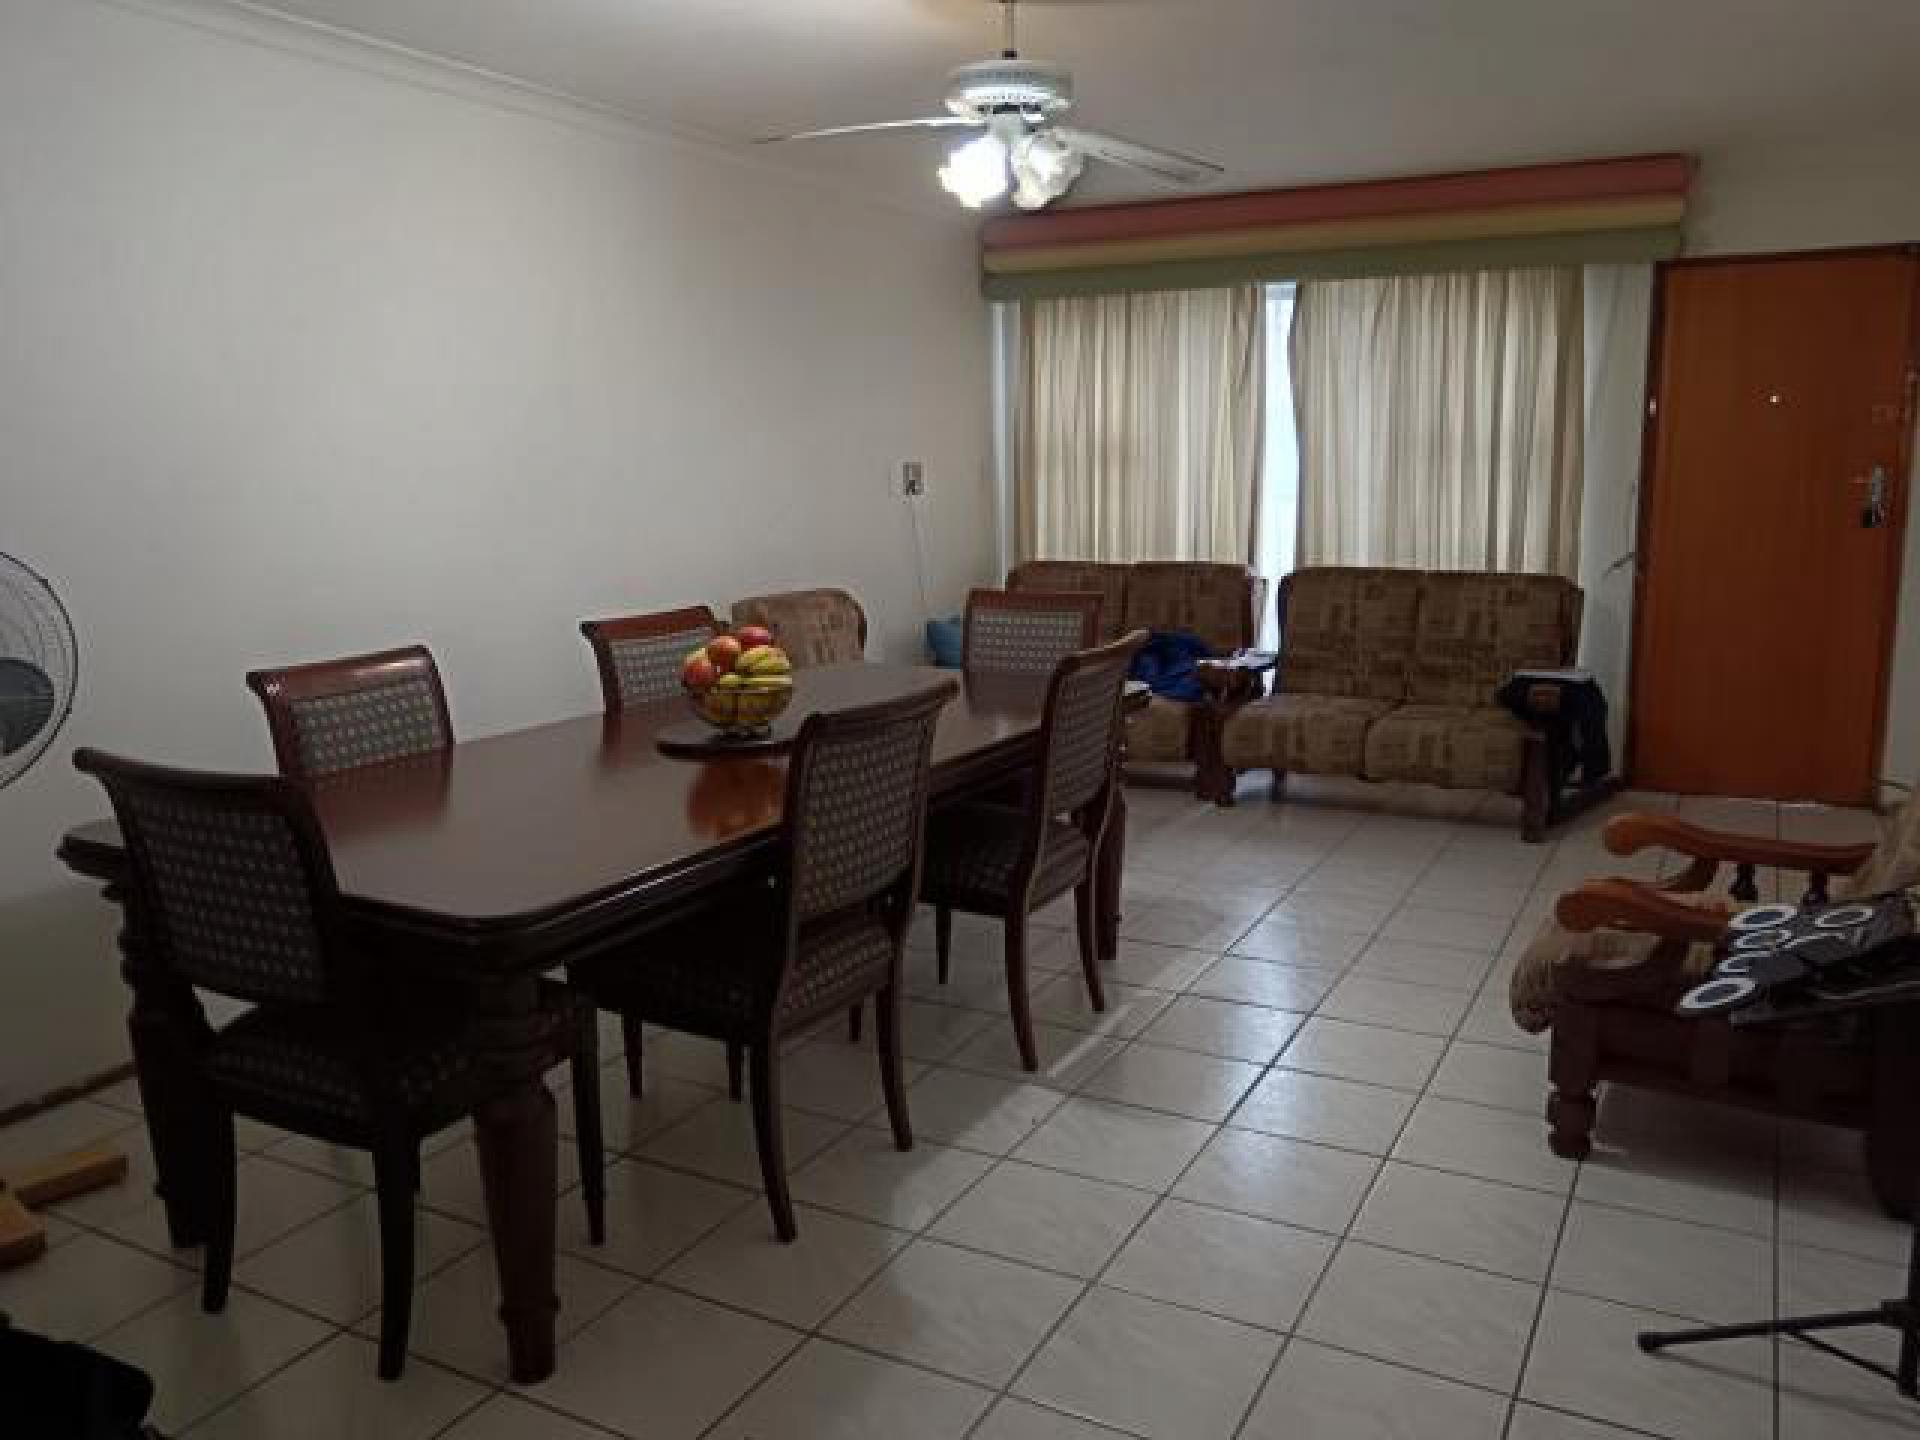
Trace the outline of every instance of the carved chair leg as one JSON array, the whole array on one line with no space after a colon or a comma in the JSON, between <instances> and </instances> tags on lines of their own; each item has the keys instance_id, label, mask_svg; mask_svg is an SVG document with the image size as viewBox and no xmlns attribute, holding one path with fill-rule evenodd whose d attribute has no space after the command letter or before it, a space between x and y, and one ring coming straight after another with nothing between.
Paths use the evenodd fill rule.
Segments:
<instances>
[{"instance_id":1,"label":"carved chair leg","mask_svg":"<svg viewBox=\"0 0 1920 1440\"><path fill-rule=\"evenodd\" d=\"M1076 887L1074 892L1077 938L1082 969L1093 1009L1102 1014L1106 1009L1106 1000L1098 960L1098 923L1097 900L1093 881L1089 878Z\"/></svg>"},{"instance_id":2,"label":"carved chair leg","mask_svg":"<svg viewBox=\"0 0 1920 1440\"><path fill-rule=\"evenodd\" d=\"M237 1209L237 1162L234 1115L221 1105L206 1116L204 1135L206 1174L202 1177L206 1242L204 1261L202 1309L214 1315L226 1309L234 1256Z\"/></svg>"},{"instance_id":3,"label":"carved chair leg","mask_svg":"<svg viewBox=\"0 0 1920 1440\"><path fill-rule=\"evenodd\" d=\"M789 1192L785 1156L779 1080L780 1046L776 1039L769 1037L754 1043L750 1053L752 1105L756 1141L763 1182L776 1232L782 1242L792 1242L797 1236L797 1226Z\"/></svg>"},{"instance_id":4,"label":"carved chair leg","mask_svg":"<svg viewBox=\"0 0 1920 1440\"><path fill-rule=\"evenodd\" d=\"M1598 1083L1598 1020L1592 1013L1576 1005L1562 1004L1555 1016L1549 1058L1549 1077L1553 1088L1546 1105L1546 1117L1550 1123L1549 1146L1553 1153L1568 1160L1584 1160L1589 1155L1597 1108L1595 1094Z\"/></svg>"},{"instance_id":5,"label":"carved chair leg","mask_svg":"<svg viewBox=\"0 0 1920 1440\"><path fill-rule=\"evenodd\" d=\"M570 1062L577 1151L582 1180L582 1198L585 1205L590 1243L597 1246L605 1243L605 1166L602 1109L598 1078L597 1018L590 1017L582 1027L581 1036Z\"/></svg>"},{"instance_id":6,"label":"carved chair leg","mask_svg":"<svg viewBox=\"0 0 1920 1440\"><path fill-rule=\"evenodd\" d=\"M899 1004L897 991L890 987L879 992L875 999L877 1043L884 1095L896 1149L905 1151L913 1149L913 1138L907 1104L899 1029Z\"/></svg>"},{"instance_id":7,"label":"carved chair leg","mask_svg":"<svg viewBox=\"0 0 1920 1440\"><path fill-rule=\"evenodd\" d=\"M1005 960L1009 1005L1023 1069L1031 1073L1039 1069L1036 1040L1033 1028L1028 981L1027 956L1027 930L1025 916L1009 916L1005 923Z\"/></svg>"},{"instance_id":8,"label":"carved chair leg","mask_svg":"<svg viewBox=\"0 0 1920 1440\"><path fill-rule=\"evenodd\" d=\"M373 1152L382 1280L378 1373L382 1380L398 1381L404 1368L409 1337L415 1262L414 1199L409 1179L417 1163L417 1144L409 1137L396 1136L376 1144Z\"/></svg>"}]
</instances>

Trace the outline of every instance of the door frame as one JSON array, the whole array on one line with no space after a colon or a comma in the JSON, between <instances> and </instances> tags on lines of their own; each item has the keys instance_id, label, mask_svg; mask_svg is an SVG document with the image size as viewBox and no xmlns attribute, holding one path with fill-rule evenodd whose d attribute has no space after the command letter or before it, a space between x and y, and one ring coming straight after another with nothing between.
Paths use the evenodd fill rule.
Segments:
<instances>
[{"instance_id":1,"label":"door frame","mask_svg":"<svg viewBox=\"0 0 1920 1440\"><path fill-rule=\"evenodd\" d=\"M1903 255L1920 264L1920 241L1864 245L1682 257L1654 263L1640 458L1636 504L1631 637L1626 672L1628 714L1622 749L1622 772L1628 785L1634 784L1639 721L1636 696L1647 610L1645 596L1650 560L1656 548L1651 534L1652 496L1656 483L1655 464L1667 312L1667 277L1673 270L1793 261ZM1907 521L1914 475L1920 383L1920 284L1916 284L1908 328L1907 376L1903 389L1903 413L1892 481L1897 493L1887 521L1896 562L1890 567L1883 602L1895 617L1883 644L1876 678L1870 806L1880 809L1893 655L1899 627L1899 601L1904 577Z\"/></svg>"}]
</instances>

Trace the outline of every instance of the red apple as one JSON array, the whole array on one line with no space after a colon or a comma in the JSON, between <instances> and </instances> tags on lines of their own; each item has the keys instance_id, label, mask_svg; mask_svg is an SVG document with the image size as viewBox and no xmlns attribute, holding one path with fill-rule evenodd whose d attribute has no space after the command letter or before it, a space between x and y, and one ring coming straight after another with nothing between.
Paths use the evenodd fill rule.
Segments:
<instances>
[{"instance_id":1,"label":"red apple","mask_svg":"<svg viewBox=\"0 0 1920 1440\"><path fill-rule=\"evenodd\" d=\"M731 635L720 635L713 638L707 646L707 657L719 673L730 673L745 648L741 640Z\"/></svg>"},{"instance_id":2,"label":"red apple","mask_svg":"<svg viewBox=\"0 0 1920 1440\"><path fill-rule=\"evenodd\" d=\"M712 660L703 654L689 659L683 668L682 682L689 688L697 692L703 692L710 688L717 681L720 672Z\"/></svg>"},{"instance_id":3,"label":"red apple","mask_svg":"<svg viewBox=\"0 0 1920 1440\"><path fill-rule=\"evenodd\" d=\"M771 631L765 627L757 625L748 625L737 628L734 633L744 651L774 643Z\"/></svg>"}]
</instances>

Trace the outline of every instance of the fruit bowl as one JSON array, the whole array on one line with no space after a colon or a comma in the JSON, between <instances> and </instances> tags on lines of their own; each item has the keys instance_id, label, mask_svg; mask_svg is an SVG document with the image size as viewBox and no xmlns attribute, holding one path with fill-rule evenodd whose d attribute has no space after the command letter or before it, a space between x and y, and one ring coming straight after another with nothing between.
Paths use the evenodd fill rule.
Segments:
<instances>
[{"instance_id":1,"label":"fruit bowl","mask_svg":"<svg viewBox=\"0 0 1920 1440\"><path fill-rule=\"evenodd\" d=\"M744 738L764 736L792 701L793 685L790 660L763 628L748 626L735 632L716 635L708 644L684 657L681 680L695 714L726 736Z\"/></svg>"}]
</instances>

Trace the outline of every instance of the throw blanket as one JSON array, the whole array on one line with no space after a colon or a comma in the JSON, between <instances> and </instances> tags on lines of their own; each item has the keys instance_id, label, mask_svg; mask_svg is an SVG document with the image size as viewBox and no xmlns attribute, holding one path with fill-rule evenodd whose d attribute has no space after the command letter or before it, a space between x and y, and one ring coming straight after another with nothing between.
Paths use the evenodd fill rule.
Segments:
<instances>
[{"instance_id":1,"label":"throw blanket","mask_svg":"<svg viewBox=\"0 0 1920 1440\"><path fill-rule=\"evenodd\" d=\"M1189 633L1152 631L1146 644L1135 656L1130 669L1131 677L1147 684L1155 695L1179 701L1200 701L1206 693L1198 682L1195 674L1198 661L1211 657L1213 653L1203 640Z\"/></svg>"}]
</instances>

